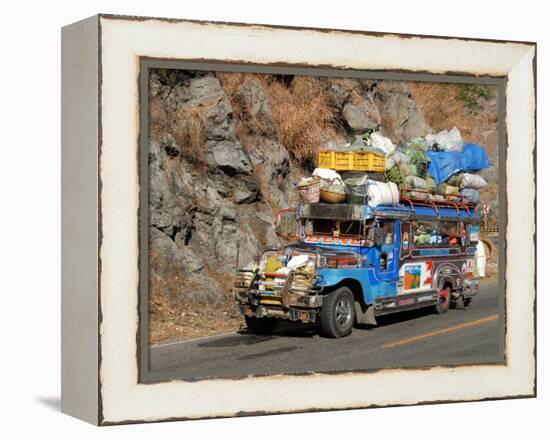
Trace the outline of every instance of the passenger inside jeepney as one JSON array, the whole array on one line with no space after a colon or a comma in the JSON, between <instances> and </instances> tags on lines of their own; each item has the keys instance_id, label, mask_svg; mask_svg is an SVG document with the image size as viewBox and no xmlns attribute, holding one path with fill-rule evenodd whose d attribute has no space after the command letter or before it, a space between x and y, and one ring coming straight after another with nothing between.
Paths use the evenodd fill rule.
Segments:
<instances>
[{"instance_id":1,"label":"passenger inside jeepney","mask_svg":"<svg viewBox=\"0 0 550 440\"><path fill-rule=\"evenodd\" d=\"M461 242L461 237L458 233L458 226L457 222L449 221L441 221L437 222L433 221L419 221L415 223L414 230L414 246L420 247L425 246L458 246Z\"/></svg>"}]
</instances>

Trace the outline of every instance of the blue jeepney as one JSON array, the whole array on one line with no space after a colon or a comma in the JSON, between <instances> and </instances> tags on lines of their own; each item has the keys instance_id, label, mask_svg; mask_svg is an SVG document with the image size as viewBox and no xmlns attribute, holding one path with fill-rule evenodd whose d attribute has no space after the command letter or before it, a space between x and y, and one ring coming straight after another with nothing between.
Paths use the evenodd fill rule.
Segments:
<instances>
[{"instance_id":1,"label":"blue jeepney","mask_svg":"<svg viewBox=\"0 0 550 440\"><path fill-rule=\"evenodd\" d=\"M279 225L287 225L286 237L295 239L294 244L265 251L256 266L238 271L234 296L251 332L264 334L272 332L280 319L305 322L320 322L322 331L327 337L341 337L350 334L354 324L376 324L376 316L423 307L432 307L436 313L445 313L452 304L460 303L467 307L478 290L478 281L474 278L473 261L479 234L479 218L469 206L454 204L414 203L410 202L391 206L377 206L345 204L304 204L279 219Z\"/></svg>"}]
</instances>

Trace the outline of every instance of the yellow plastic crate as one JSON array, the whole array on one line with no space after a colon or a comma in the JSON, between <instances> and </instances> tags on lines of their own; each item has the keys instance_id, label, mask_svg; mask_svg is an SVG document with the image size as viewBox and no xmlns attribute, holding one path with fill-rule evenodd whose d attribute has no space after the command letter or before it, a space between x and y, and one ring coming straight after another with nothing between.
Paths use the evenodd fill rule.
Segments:
<instances>
[{"instance_id":1,"label":"yellow plastic crate","mask_svg":"<svg viewBox=\"0 0 550 440\"><path fill-rule=\"evenodd\" d=\"M377 155L371 152L341 152L329 150L320 150L318 157L318 166L321 168L327 168L344 171L360 171L383 172L385 171L385 157Z\"/></svg>"},{"instance_id":2,"label":"yellow plastic crate","mask_svg":"<svg viewBox=\"0 0 550 440\"><path fill-rule=\"evenodd\" d=\"M354 170L364 171L381 172L385 172L385 157L380 155L375 154L371 152L355 152L354 155Z\"/></svg>"}]
</instances>

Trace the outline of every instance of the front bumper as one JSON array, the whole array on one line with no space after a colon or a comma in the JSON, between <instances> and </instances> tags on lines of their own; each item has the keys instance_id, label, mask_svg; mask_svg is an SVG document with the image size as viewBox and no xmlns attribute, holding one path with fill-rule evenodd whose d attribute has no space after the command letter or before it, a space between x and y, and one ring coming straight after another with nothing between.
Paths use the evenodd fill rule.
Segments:
<instances>
[{"instance_id":1,"label":"front bumper","mask_svg":"<svg viewBox=\"0 0 550 440\"><path fill-rule=\"evenodd\" d=\"M243 315L261 317L274 317L286 319L294 321L315 322L318 312L322 306L323 302L323 296L316 294L301 294L289 292L281 296L276 295L257 290L237 290L235 293L235 299L238 305L239 310Z\"/></svg>"},{"instance_id":2,"label":"front bumper","mask_svg":"<svg viewBox=\"0 0 550 440\"><path fill-rule=\"evenodd\" d=\"M318 309L307 309L292 307L285 309L281 307L259 305L255 306L244 304L238 304L239 310L242 315L245 316L261 318L268 317L272 317L286 319L292 321L298 321L306 323L309 322L316 322L318 313Z\"/></svg>"}]
</instances>

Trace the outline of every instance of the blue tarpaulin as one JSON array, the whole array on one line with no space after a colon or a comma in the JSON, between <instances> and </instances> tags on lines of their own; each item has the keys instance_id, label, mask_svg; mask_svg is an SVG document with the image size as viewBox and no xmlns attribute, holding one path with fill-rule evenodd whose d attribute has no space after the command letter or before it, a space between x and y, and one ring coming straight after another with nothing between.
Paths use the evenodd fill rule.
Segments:
<instances>
[{"instance_id":1,"label":"blue tarpaulin","mask_svg":"<svg viewBox=\"0 0 550 440\"><path fill-rule=\"evenodd\" d=\"M464 171L469 171L474 172L482 170L490 166L490 162L487 155L485 148L475 144L469 143L465 143L462 152Z\"/></svg>"},{"instance_id":2,"label":"blue tarpaulin","mask_svg":"<svg viewBox=\"0 0 550 440\"><path fill-rule=\"evenodd\" d=\"M465 143L462 151L445 151L440 152L428 151L426 152L431 161L428 168L429 173L434 179L437 184L445 182L453 175L465 171L469 171L476 172L489 167L490 163L484 148L475 144Z\"/></svg>"},{"instance_id":3,"label":"blue tarpaulin","mask_svg":"<svg viewBox=\"0 0 550 440\"><path fill-rule=\"evenodd\" d=\"M441 152L427 151L427 154L430 159L428 170L430 175L434 178L436 184L440 184L448 180L453 175L462 171L463 167L462 153L457 151Z\"/></svg>"}]
</instances>

